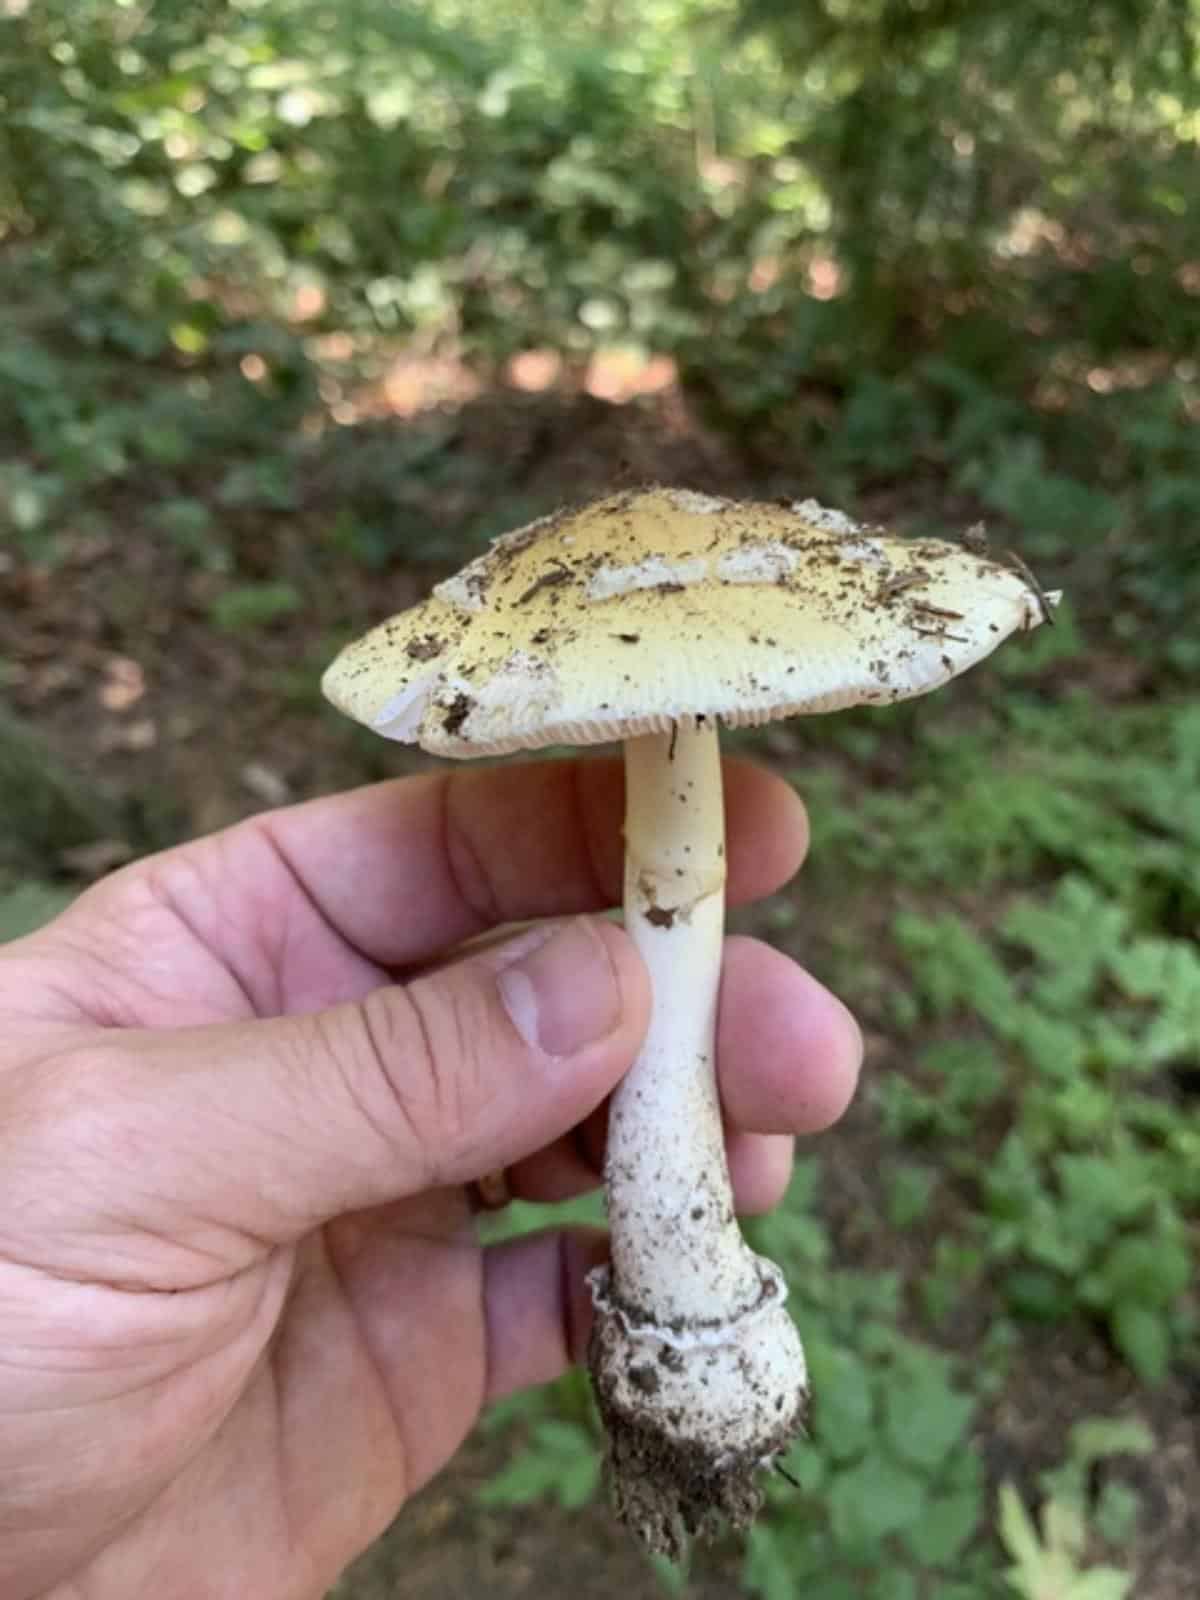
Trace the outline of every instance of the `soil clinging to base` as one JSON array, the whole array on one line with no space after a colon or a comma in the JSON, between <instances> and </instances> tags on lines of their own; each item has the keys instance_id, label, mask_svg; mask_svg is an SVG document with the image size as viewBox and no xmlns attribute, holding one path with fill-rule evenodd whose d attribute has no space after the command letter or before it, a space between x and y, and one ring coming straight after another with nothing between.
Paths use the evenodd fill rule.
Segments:
<instances>
[{"instance_id":1,"label":"soil clinging to base","mask_svg":"<svg viewBox=\"0 0 1200 1600\"><path fill-rule=\"evenodd\" d=\"M690 1538L713 1539L727 1526L738 1531L751 1525L765 1499L760 1475L785 1453L804 1429L807 1405L803 1400L752 1451L742 1448L715 1454L709 1443L686 1435L686 1418L679 1418L680 1432L666 1431L654 1417L651 1408L637 1413L616 1401L609 1386L596 1377L601 1365L592 1351L593 1387L607 1437L605 1477L616 1516L648 1550L677 1562L684 1558Z\"/></svg>"}]
</instances>

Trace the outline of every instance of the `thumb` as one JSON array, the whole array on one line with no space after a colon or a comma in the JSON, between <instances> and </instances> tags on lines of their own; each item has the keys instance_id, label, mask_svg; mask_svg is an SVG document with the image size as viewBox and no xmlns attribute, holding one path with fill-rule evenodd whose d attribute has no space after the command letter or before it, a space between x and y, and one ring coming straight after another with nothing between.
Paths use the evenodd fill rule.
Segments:
<instances>
[{"instance_id":1,"label":"thumb","mask_svg":"<svg viewBox=\"0 0 1200 1600\"><path fill-rule=\"evenodd\" d=\"M58 1073L42 1130L41 1155L57 1173L57 1196L87 1195L89 1216L110 1211L96 1193L113 1196L126 1228L152 1227L172 1238L221 1250L226 1233L271 1245L294 1240L335 1215L469 1180L551 1143L594 1109L633 1061L650 1013L648 977L626 933L604 920L582 918L529 929L516 938L403 985L389 985L323 1012L247 1023L109 1036L84 1053L80 1072Z\"/></svg>"}]
</instances>

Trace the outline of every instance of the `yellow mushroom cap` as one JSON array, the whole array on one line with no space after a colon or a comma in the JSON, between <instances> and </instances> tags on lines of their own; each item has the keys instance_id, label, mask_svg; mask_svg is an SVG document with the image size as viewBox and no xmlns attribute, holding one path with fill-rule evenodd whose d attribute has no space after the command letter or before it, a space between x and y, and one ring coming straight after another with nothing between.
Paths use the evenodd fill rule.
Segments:
<instances>
[{"instance_id":1,"label":"yellow mushroom cap","mask_svg":"<svg viewBox=\"0 0 1200 1600\"><path fill-rule=\"evenodd\" d=\"M479 756L555 744L593 744L713 719L735 726L863 704L889 703L927 693L977 662L1012 632L1037 626L1047 603L1021 572L952 542L898 537L807 501L794 504L742 502L671 488L616 494L579 510L554 514L494 541L487 552L437 587L430 598L381 624L341 652L323 677L323 691L338 708L384 735L448 756Z\"/></svg>"}]
</instances>

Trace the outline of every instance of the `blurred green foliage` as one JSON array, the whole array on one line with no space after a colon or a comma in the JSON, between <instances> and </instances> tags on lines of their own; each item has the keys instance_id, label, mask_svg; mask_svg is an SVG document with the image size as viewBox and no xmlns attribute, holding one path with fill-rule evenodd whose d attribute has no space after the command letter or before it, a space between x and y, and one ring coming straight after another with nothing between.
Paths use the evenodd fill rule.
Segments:
<instances>
[{"instance_id":1,"label":"blurred green foliage","mask_svg":"<svg viewBox=\"0 0 1200 1600\"><path fill-rule=\"evenodd\" d=\"M0 707L0 944L28 933L58 914L74 896L74 889L54 880L62 867L62 851L91 843L115 831L115 808L107 798L71 767L33 727Z\"/></svg>"},{"instance_id":2,"label":"blurred green foliage","mask_svg":"<svg viewBox=\"0 0 1200 1600\"><path fill-rule=\"evenodd\" d=\"M36 729L0 707L0 871L54 868L62 849L89 843L115 830L114 808L97 789L64 761Z\"/></svg>"},{"instance_id":3,"label":"blurred green foliage","mask_svg":"<svg viewBox=\"0 0 1200 1600\"><path fill-rule=\"evenodd\" d=\"M837 497L901 477L960 495L1022 529L1034 554L1092 553L1122 585L1122 627L1132 643L1152 626L1181 670L1197 668L1195 527L1200 514L1200 217L1188 201L1200 116L1194 53L1200 26L1192 0L1109 0L1086 26L1063 6L809 0L500 1L482 10L451 0L214 0L143 7L108 0L12 0L0 14L0 439L0 501L14 538L44 549L81 490L133 478L182 503L200 486L223 507L286 510L294 501L298 422L328 412L334 392L378 375L388 349L455 350L493 374L517 351L550 348L579 363L598 346L633 345L673 356L696 403L761 461L798 469ZM175 509L170 535L204 562L225 559L196 514ZM380 549L378 493L352 483L341 507L354 522L361 487L364 548Z\"/></svg>"},{"instance_id":4,"label":"blurred green foliage","mask_svg":"<svg viewBox=\"0 0 1200 1600\"><path fill-rule=\"evenodd\" d=\"M870 1092L861 1171L806 1159L785 1209L756 1225L756 1240L786 1265L815 1373L814 1423L745 1549L745 1587L769 1600L914 1600L1127 1592L1120 1562L1141 1513L1137 1493L1115 1477L1089 1501L1090 1465L1146 1446L1130 1419L1087 1421L1043 1480L1040 1518L990 1475L984 1442L1032 1389L1049 1329L1067 1330L1154 1393L1197 1372L1196 1235L1200 1164L1200 719L1193 699L1200 654L1200 211L1191 203L1200 118L1195 0L1102 0L1087 11L1042 0L450 0L0 0L0 548L53 564L64 532L150 535L204 581L201 616L240 650L257 631L299 632L320 571L263 559L263 531L304 522L332 568L451 562L472 542L545 509L519 472L471 450L450 404L400 425L368 402L399 356L462 359L485 387L522 351L556 351L571 382L595 351L624 346L673 358L687 398L764 483L885 506L919 529L981 515L1069 591L1057 622L938 704L807 725L796 780L811 802L816 848L802 898L771 907L772 932L790 944L806 905L819 907L821 965L896 1055ZM0 819L24 855L0 871L0 939L20 933L59 907L62 848L103 838L114 823L24 728L0 723ZM496 1409L491 1422L522 1441L485 1499L576 1507L599 1487L591 1406L577 1376ZM334 638L307 642L270 682L282 706L304 705ZM348 760L386 764L361 730L342 729ZM545 1211L517 1209L505 1226L543 1226Z\"/></svg>"}]
</instances>

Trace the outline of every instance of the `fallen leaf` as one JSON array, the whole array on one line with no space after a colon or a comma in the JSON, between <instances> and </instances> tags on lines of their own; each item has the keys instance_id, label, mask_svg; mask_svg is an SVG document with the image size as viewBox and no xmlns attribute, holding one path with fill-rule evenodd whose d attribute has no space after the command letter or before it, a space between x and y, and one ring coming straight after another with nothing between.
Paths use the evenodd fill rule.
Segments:
<instances>
[{"instance_id":1,"label":"fallen leaf","mask_svg":"<svg viewBox=\"0 0 1200 1600\"><path fill-rule=\"evenodd\" d=\"M144 671L139 663L129 657L113 656L108 659L104 668L104 681L99 691L99 700L106 710L118 713L128 710L144 697L146 686Z\"/></svg>"},{"instance_id":2,"label":"fallen leaf","mask_svg":"<svg viewBox=\"0 0 1200 1600\"><path fill-rule=\"evenodd\" d=\"M290 785L279 773L262 763L252 762L242 767L240 775L243 785L254 797L270 807L284 805L291 797Z\"/></svg>"}]
</instances>

